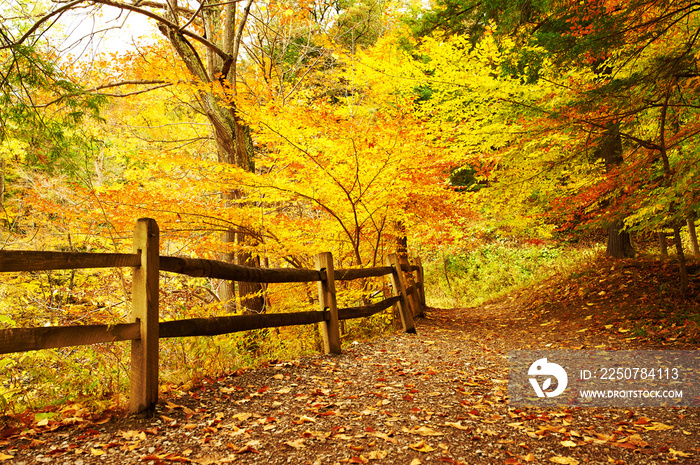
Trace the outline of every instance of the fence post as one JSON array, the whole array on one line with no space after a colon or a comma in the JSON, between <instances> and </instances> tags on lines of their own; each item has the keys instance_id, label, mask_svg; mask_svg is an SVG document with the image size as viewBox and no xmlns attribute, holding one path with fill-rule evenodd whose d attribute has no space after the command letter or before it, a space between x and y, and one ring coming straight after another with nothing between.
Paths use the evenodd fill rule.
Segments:
<instances>
[{"instance_id":1,"label":"fence post","mask_svg":"<svg viewBox=\"0 0 700 465\"><path fill-rule=\"evenodd\" d=\"M386 259L387 265L392 267L393 271L391 274L392 285L397 295L401 297L401 299L398 303L399 311L404 332L409 333L416 333L416 331L413 319L413 310L407 297L405 289L406 289L400 263L396 254L389 254Z\"/></svg>"},{"instance_id":2,"label":"fence post","mask_svg":"<svg viewBox=\"0 0 700 465\"><path fill-rule=\"evenodd\" d=\"M137 413L155 407L158 396L158 356L159 322L158 308L159 300L159 229L155 220L148 218L142 218L137 221L134 231L133 249L135 254L140 252L141 266L133 269L132 298L132 322L140 322L140 340L132 340L131 347L130 402L130 413Z\"/></svg>"},{"instance_id":3,"label":"fence post","mask_svg":"<svg viewBox=\"0 0 700 465\"><path fill-rule=\"evenodd\" d=\"M425 279L423 266L422 261L420 257L416 256L414 260L415 265L419 267L418 271L417 282L420 300L420 302L425 310L426 306L427 307L426 303L424 279Z\"/></svg>"},{"instance_id":4,"label":"fence post","mask_svg":"<svg viewBox=\"0 0 700 465\"><path fill-rule=\"evenodd\" d=\"M329 320L320 323L320 327L324 345L324 350L326 354L340 354L341 350L339 324L333 262L332 254L328 252L318 254L314 258L316 270L325 271L326 279L318 282L319 303L321 311L328 311L330 316Z\"/></svg>"},{"instance_id":5,"label":"fence post","mask_svg":"<svg viewBox=\"0 0 700 465\"><path fill-rule=\"evenodd\" d=\"M418 290L413 278L413 271L408 271L409 275L401 274L401 275L404 280L404 286L407 291L410 287L410 292L408 295L412 308L413 317L424 316L424 311L420 301ZM398 259L401 266L409 267L411 266L406 255L399 255Z\"/></svg>"}]
</instances>

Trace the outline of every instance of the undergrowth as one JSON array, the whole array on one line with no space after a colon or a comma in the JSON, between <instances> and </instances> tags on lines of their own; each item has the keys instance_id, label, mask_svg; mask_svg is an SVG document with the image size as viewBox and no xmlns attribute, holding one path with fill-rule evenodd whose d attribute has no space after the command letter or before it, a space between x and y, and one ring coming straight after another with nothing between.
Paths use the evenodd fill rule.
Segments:
<instances>
[{"instance_id":1,"label":"undergrowth","mask_svg":"<svg viewBox=\"0 0 700 465\"><path fill-rule=\"evenodd\" d=\"M426 278L426 298L428 306L447 308L454 307L475 307L517 289L526 288L555 274L566 274L578 268L582 262L588 261L597 255L601 250L599 246L565 245L550 245L543 243L526 243L501 240L487 243L472 249L464 249L456 247L428 256L424 263Z\"/></svg>"}]
</instances>

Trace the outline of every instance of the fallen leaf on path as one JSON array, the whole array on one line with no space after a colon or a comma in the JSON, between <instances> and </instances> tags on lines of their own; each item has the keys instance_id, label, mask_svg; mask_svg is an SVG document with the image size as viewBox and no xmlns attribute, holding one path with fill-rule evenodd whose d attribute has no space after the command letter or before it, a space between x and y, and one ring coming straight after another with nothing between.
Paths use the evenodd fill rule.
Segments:
<instances>
[{"instance_id":1,"label":"fallen leaf on path","mask_svg":"<svg viewBox=\"0 0 700 465\"><path fill-rule=\"evenodd\" d=\"M581 462L571 457L567 457L555 456L556 457L551 457L549 460L554 463L565 465L577 465Z\"/></svg>"},{"instance_id":2,"label":"fallen leaf on path","mask_svg":"<svg viewBox=\"0 0 700 465\"><path fill-rule=\"evenodd\" d=\"M304 440L305 439L301 438L299 439L287 441L284 443L298 450L299 449L306 447L304 443Z\"/></svg>"},{"instance_id":3,"label":"fallen leaf on path","mask_svg":"<svg viewBox=\"0 0 700 465\"><path fill-rule=\"evenodd\" d=\"M669 453L671 453L675 458L675 456L684 457L691 457L693 454L675 450L671 448L669 448Z\"/></svg>"},{"instance_id":4,"label":"fallen leaf on path","mask_svg":"<svg viewBox=\"0 0 700 465\"><path fill-rule=\"evenodd\" d=\"M365 464L369 463L369 460L361 455L359 457L355 456L351 458L348 462L348 463L361 464Z\"/></svg>"},{"instance_id":5,"label":"fallen leaf on path","mask_svg":"<svg viewBox=\"0 0 700 465\"><path fill-rule=\"evenodd\" d=\"M232 416L231 418L238 421L243 422L247 420L252 417L252 413L246 412L241 412Z\"/></svg>"},{"instance_id":6,"label":"fallen leaf on path","mask_svg":"<svg viewBox=\"0 0 700 465\"><path fill-rule=\"evenodd\" d=\"M447 422L446 421L445 426L455 427L454 428L461 430L469 430L470 428L469 426L463 425L461 424L461 420L458 422Z\"/></svg>"},{"instance_id":7,"label":"fallen leaf on path","mask_svg":"<svg viewBox=\"0 0 700 465\"><path fill-rule=\"evenodd\" d=\"M421 440L421 441L415 444L409 445L409 448L421 452L430 452L434 450L435 449L428 444L426 444L424 440Z\"/></svg>"},{"instance_id":8,"label":"fallen leaf on path","mask_svg":"<svg viewBox=\"0 0 700 465\"><path fill-rule=\"evenodd\" d=\"M416 434L422 436L441 436L445 434L424 426L419 427L415 427L411 429L405 428L407 427L402 428L402 432L412 434Z\"/></svg>"},{"instance_id":9,"label":"fallen leaf on path","mask_svg":"<svg viewBox=\"0 0 700 465\"><path fill-rule=\"evenodd\" d=\"M237 454L250 453L260 453L260 452L250 445L246 445L236 451L235 453Z\"/></svg>"},{"instance_id":10,"label":"fallen leaf on path","mask_svg":"<svg viewBox=\"0 0 700 465\"><path fill-rule=\"evenodd\" d=\"M644 448L645 447L649 447L650 445L649 443L645 441L637 434L633 434L627 438L627 441L632 444L636 446Z\"/></svg>"},{"instance_id":11,"label":"fallen leaf on path","mask_svg":"<svg viewBox=\"0 0 700 465\"><path fill-rule=\"evenodd\" d=\"M371 451L368 455L368 459L373 460L380 460L385 458L389 455L388 451Z\"/></svg>"},{"instance_id":12,"label":"fallen leaf on path","mask_svg":"<svg viewBox=\"0 0 700 465\"><path fill-rule=\"evenodd\" d=\"M378 438L382 439L393 444L397 444L398 440L394 438L390 437L393 432L389 433L390 434L379 432L373 432L368 435Z\"/></svg>"},{"instance_id":13,"label":"fallen leaf on path","mask_svg":"<svg viewBox=\"0 0 700 465\"><path fill-rule=\"evenodd\" d=\"M652 426L645 426L644 428L648 431L659 431L670 430L674 428L673 426L664 424L659 422L652 422Z\"/></svg>"}]
</instances>

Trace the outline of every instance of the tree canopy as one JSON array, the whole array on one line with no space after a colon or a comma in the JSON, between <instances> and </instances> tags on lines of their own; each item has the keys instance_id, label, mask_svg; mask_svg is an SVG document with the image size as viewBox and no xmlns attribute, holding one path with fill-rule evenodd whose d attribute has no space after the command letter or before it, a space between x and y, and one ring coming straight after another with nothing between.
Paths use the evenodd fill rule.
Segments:
<instances>
[{"instance_id":1,"label":"tree canopy","mask_svg":"<svg viewBox=\"0 0 700 465\"><path fill-rule=\"evenodd\" d=\"M696 149L698 134L698 7L690 1L500 1L440 0L431 5L366 1L320 2L137 2L102 0L29 6L16 2L2 24L2 149L8 188L32 201L33 208L65 218L75 232L90 235L98 224L119 238L136 216L157 212L176 250L227 257L249 265L266 261L301 267L319 247L335 250L340 261L355 265L381 264L383 254L407 243L414 248L436 250L447 244L488 237L564 238L607 229L610 238L629 241L608 246L613 255L634 253L627 234L672 230L680 242L679 229L697 214L700 200ZM129 52L71 60L52 44L54 20L71 10L90 16L107 7L149 18L159 33ZM68 173L69 192L46 179Z\"/></svg>"}]
</instances>

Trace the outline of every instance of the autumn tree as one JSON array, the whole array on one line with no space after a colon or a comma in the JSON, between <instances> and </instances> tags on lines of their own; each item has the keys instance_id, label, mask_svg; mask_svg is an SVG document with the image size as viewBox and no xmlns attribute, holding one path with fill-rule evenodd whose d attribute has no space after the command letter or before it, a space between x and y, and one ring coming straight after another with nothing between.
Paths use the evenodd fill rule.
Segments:
<instances>
[{"instance_id":1,"label":"autumn tree","mask_svg":"<svg viewBox=\"0 0 700 465\"><path fill-rule=\"evenodd\" d=\"M254 171L253 144L249 128L241 118L237 110L236 96L239 88L239 70L240 58L247 27L251 21L253 1L220 3L205 1L194 4L173 2L124 2L107 0L96 2L85 2L55 3L43 12L32 14L39 18L21 34L12 36L9 30L5 30L5 49L21 47L46 33L57 18L69 11L81 9L87 15L99 15L99 9L107 7L116 8L127 14L135 13L147 17L155 22L159 30L175 51L179 60L189 73L188 78L202 113L206 116L211 125L218 152L218 161ZM258 261L249 246L257 240L250 227L245 225L237 225L224 234L224 241L237 243L237 261L241 264L256 265ZM264 303L260 295L260 285L240 282L241 293L244 297L244 307L256 312L262 311ZM245 201L245 193L235 186L227 186L222 189L222 198L233 206ZM276 10L276 14L283 16L288 11L294 12L295 4L273 4L270 8ZM153 84L153 80L146 77L140 81L130 80L128 85ZM302 4L302 12L307 9Z\"/></svg>"},{"instance_id":2,"label":"autumn tree","mask_svg":"<svg viewBox=\"0 0 700 465\"><path fill-rule=\"evenodd\" d=\"M690 1L670 6L663 2L495 2L449 1L438 2L435 11L426 15L420 24L423 31L441 30L451 34L470 34L473 42L490 30L501 39L500 48L511 56L503 62L501 72L534 83L555 83L556 87L540 103L514 98L506 99L515 108L529 109L531 138L525 137L522 142L542 140L542 134L568 134L569 143L558 160L552 160L551 169L570 166L572 148L583 166L596 158L603 161L604 173L590 172L589 189L578 189L578 194L561 203L554 199L556 205L568 205L576 223L596 218L597 225L609 224L609 255L627 256L632 252L626 232L633 229L647 230L685 220L686 215L693 216L697 206L685 206L679 210L678 201L661 201L659 183L687 187L685 176L677 176L672 159L688 150L681 147L695 136L693 96L695 91L696 9ZM640 221L639 211L631 197L642 203L653 203L666 220ZM549 152L554 145L536 144ZM630 176L641 176L646 180L631 181Z\"/></svg>"}]
</instances>

